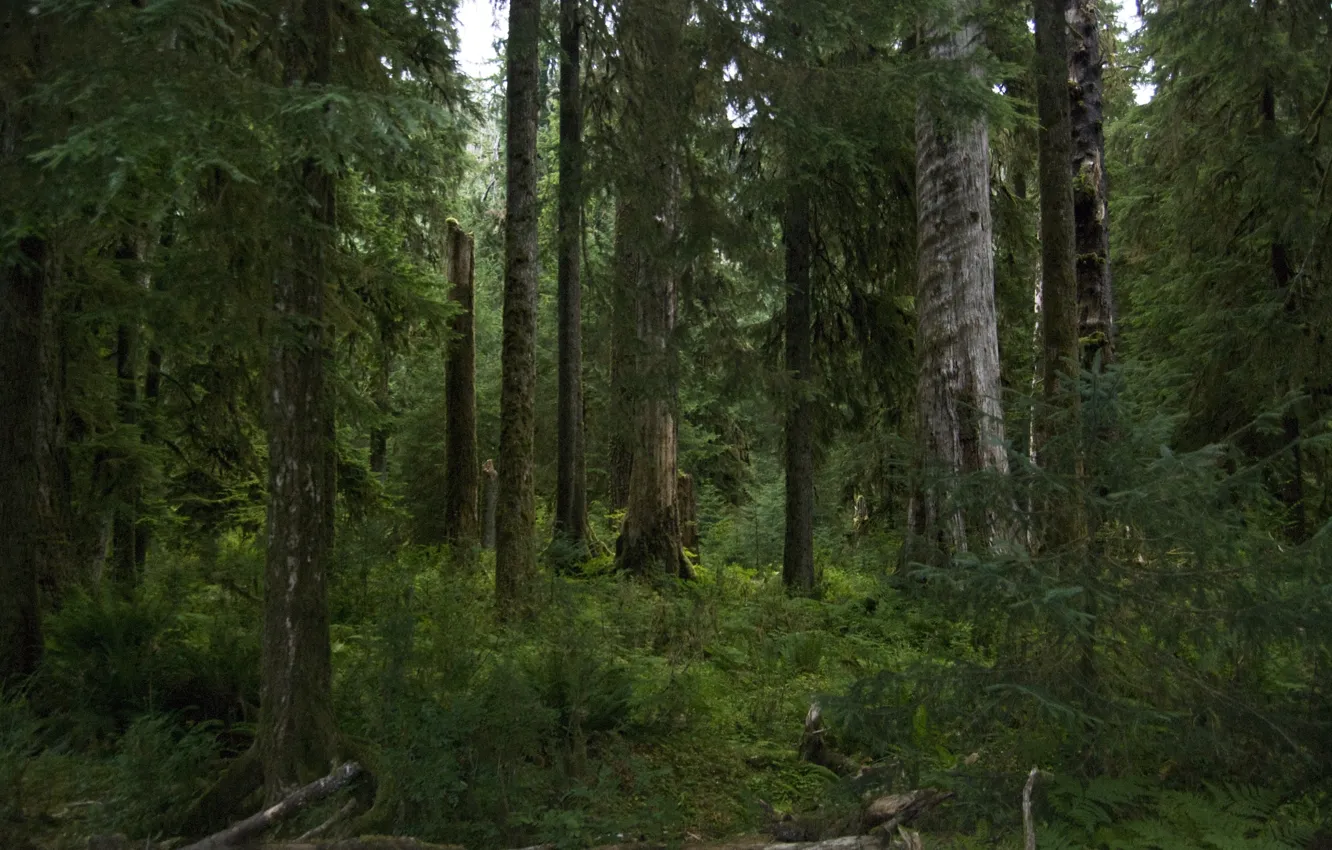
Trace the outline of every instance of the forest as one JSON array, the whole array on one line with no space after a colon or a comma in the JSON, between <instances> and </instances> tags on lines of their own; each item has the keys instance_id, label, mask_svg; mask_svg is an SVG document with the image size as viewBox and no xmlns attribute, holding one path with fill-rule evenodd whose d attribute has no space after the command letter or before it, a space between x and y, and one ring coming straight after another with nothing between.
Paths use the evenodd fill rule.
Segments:
<instances>
[{"instance_id":1,"label":"forest","mask_svg":"<svg viewBox=\"0 0 1332 850\"><path fill-rule=\"evenodd\" d=\"M0 5L0 850L439 850L878 850L947 847L1241 850L1332 848L1332 3L1305 0L495 0L497 60L481 75L464 70L461 0L5 0Z\"/></svg>"}]
</instances>

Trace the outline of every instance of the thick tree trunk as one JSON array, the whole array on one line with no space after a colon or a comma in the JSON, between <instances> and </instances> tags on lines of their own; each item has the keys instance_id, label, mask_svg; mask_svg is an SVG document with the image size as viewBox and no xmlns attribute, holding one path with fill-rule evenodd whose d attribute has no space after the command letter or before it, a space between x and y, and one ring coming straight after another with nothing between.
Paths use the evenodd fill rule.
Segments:
<instances>
[{"instance_id":1,"label":"thick tree trunk","mask_svg":"<svg viewBox=\"0 0 1332 850\"><path fill-rule=\"evenodd\" d=\"M536 570L534 470L535 338L536 334L538 223L536 198L537 164L539 0L510 0L507 87L507 204L505 242L505 281L503 319L501 414L496 565L496 603L500 618L525 615Z\"/></svg>"},{"instance_id":2,"label":"thick tree trunk","mask_svg":"<svg viewBox=\"0 0 1332 850\"><path fill-rule=\"evenodd\" d=\"M1105 164L1102 93L1103 59L1100 43L1100 22L1097 0L1071 0L1067 9L1067 22L1073 34L1068 62L1074 200L1078 322L1082 367L1090 368L1098 353L1104 366L1114 360L1115 316L1111 271L1109 265L1108 192Z\"/></svg>"},{"instance_id":3,"label":"thick tree trunk","mask_svg":"<svg viewBox=\"0 0 1332 850\"><path fill-rule=\"evenodd\" d=\"M613 509L622 510L628 503L633 454L632 444L634 397L632 386L632 365L635 355L635 328L633 300L639 284L640 270L638 256L630 229L631 212L625 199L621 197L617 202L614 247L614 277L613 281L609 375L610 379L610 401L607 412L608 428L608 480L610 504Z\"/></svg>"},{"instance_id":4,"label":"thick tree trunk","mask_svg":"<svg viewBox=\"0 0 1332 850\"><path fill-rule=\"evenodd\" d=\"M917 283L918 438L923 473L914 489L907 517L913 544L906 556L933 559L946 550L966 550L968 532L995 537L997 528L972 529L960 509L951 505L952 477L981 469L1007 473L1000 380L989 196L988 131L983 119L936 118L922 101L916 115L917 167L918 278ZM972 18L976 4L960 0L958 30L937 40L929 50L933 58L968 62L982 38L980 27ZM992 525L991 516L982 516L980 525Z\"/></svg>"},{"instance_id":5,"label":"thick tree trunk","mask_svg":"<svg viewBox=\"0 0 1332 850\"><path fill-rule=\"evenodd\" d=\"M12 262L0 263L0 372L6 377L0 381L0 529L0 626L0 687L34 671L43 651L38 581L46 570L46 559L56 541L49 502L50 484L46 479L51 466L43 456L49 451L54 412L48 408L52 353L51 283L54 263L48 244L37 236L20 239Z\"/></svg>"},{"instance_id":6,"label":"thick tree trunk","mask_svg":"<svg viewBox=\"0 0 1332 850\"><path fill-rule=\"evenodd\" d=\"M451 218L447 224L450 291L449 298L460 310L451 321L452 338L446 354L445 377L446 394L444 528L445 538L455 545L470 548L481 542L478 515L479 470L477 456L476 419L474 291L474 242Z\"/></svg>"},{"instance_id":7,"label":"thick tree trunk","mask_svg":"<svg viewBox=\"0 0 1332 850\"><path fill-rule=\"evenodd\" d=\"M783 582L790 593L811 594L815 586L813 534L814 486L813 406L808 383L813 379L811 325L812 303L812 236L809 199L803 188L793 186L788 192L784 231L786 265L785 368L791 384L786 410L785 443L785 537L783 559Z\"/></svg>"},{"instance_id":8,"label":"thick tree trunk","mask_svg":"<svg viewBox=\"0 0 1332 850\"><path fill-rule=\"evenodd\" d=\"M39 582L53 574L52 563L62 541L56 510L55 454L59 423L56 387L59 373L54 314L57 263L51 245L41 236L31 231L0 247L0 688L34 672L43 654ZM10 4L0 15L0 186L0 220L34 230L31 213L16 191L28 172L30 117L26 100L32 80L39 74L44 44L38 33L36 17L25 4Z\"/></svg>"},{"instance_id":9,"label":"thick tree trunk","mask_svg":"<svg viewBox=\"0 0 1332 850\"><path fill-rule=\"evenodd\" d=\"M583 418L580 255L582 226L582 108L579 76L581 27L579 0L560 0L560 114L558 242L558 430L556 506L553 533L581 551L586 530L585 435Z\"/></svg>"},{"instance_id":10,"label":"thick tree trunk","mask_svg":"<svg viewBox=\"0 0 1332 850\"><path fill-rule=\"evenodd\" d=\"M624 8L625 75L629 101L624 118L635 175L623 179L621 190L634 199L627 203L629 236L638 240L641 269L635 300L636 334L635 380L637 417L627 510L616 547L616 567L640 575L691 576L691 571L683 556L676 501L678 436L676 423L678 367L674 337L677 302L680 135L685 121L678 94L660 82L676 72L686 11L680 3L633 0Z\"/></svg>"},{"instance_id":11,"label":"thick tree trunk","mask_svg":"<svg viewBox=\"0 0 1332 850\"><path fill-rule=\"evenodd\" d=\"M329 463L331 411L326 398L323 302L330 247L328 231L334 223L334 178L311 158L296 166L292 177L297 201L290 217L288 266L280 270L274 283L274 326L270 344L267 407L269 458L268 542L265 581L260 708L255 742L262 762L266 800L276 802L292 789L326 772L335 748L336 730L332 704L326 557L330 544L328 501L332 498ZM329 82L332 44L330 0L304 0L299 29L289 42L292 80L318 85Z\"/></svg>"}]
</instances>

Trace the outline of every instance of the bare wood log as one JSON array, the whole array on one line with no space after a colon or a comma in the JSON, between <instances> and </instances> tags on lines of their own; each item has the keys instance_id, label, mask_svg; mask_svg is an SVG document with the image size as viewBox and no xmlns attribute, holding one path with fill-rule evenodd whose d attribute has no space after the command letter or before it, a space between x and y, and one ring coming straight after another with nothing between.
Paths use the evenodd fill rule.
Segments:
<instances>
[{"instance_id":1,"label":"bare wood log","mask_svg":"<svg viewBox=\"0 0 1332 850\"><path fill-rule=\"evenodd\" d=\"M1025 850L1036 850L1036 839L1032 809L1032 795L1035 784L1040 772L1038 768L1032 767L1025 785L1022 796L1022 809L1025 844Z\"/></svg>"},{"instance_id":2,"label":"bare wood log","mask_svg":"<svg viewBox=\"0 0 1332 850\"><path fill-rule=\"evenodd\" d=\"M306 841L319 837L348 816L360 805L357 800L351 799L340 809L324 822L297 837L297 842Z\"/></svg>"},{"instance_id":3,"label":"bare wood log","mask_svg":"<svg viewBox=\"0 0 1332 850\"><path fill-rule=\"evenodd\" d=\"M928 788L914 790L906 793L889 795L875 799L866 808L862 816L862 826L866 831L882 825L886 834L891 835L937 805L953 797L955 793Z\"/></svg>"},{"instance_id":4,"label":"bare wood log","mask_svg":"<svg viewBox=\"0 0 1332 850\"><path fill-rule=\"evenodd\" d=\"M224 850L237 847L253 840L277 824L287 819L308 805L325 798L348 784L364 770L357 762L348 762L341 765L328 775L297 790L276 804L223 830L180 850Z\"/></svg>"}]
</instances>

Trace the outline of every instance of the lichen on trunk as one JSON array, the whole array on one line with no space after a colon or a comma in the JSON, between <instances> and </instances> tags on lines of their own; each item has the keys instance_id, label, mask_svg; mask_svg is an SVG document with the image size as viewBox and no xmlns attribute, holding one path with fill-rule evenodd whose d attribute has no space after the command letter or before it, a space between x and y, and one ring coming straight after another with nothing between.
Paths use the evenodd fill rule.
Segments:
<instances>
[{"instance_id":1,"label":"lichen on trunk","mask_svg":"<svg viewBox=\"0 0 1332 850\"><path fill-rule=\"evenodd\" d=\"M918 105L916 119L918 264L917 287L917 417L920 463L907 517L912 543L906 550L907 559L934 560L944 552L966 550L969 533L994 538L993 515L967 516L954 504L955 478L961 474L984 470L1008 472L1000 392L998 343L993 271L988 132L983 116L937 116L923 99ZM933 59L969 63L982 38L973 1L954 2L959 24L953 32L933 35L929 51Z\"/></svg>"}]
</instances>

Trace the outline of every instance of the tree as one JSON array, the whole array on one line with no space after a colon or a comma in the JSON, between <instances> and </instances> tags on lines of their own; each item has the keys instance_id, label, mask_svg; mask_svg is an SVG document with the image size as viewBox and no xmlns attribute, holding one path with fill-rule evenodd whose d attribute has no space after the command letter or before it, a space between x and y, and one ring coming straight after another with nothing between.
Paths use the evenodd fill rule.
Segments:
<instances>
[{"instance_id":1,"label":"tree","mask_svg":"<svg viewBox=\"0 0 1332 850\"><path fill-rule=\"evenodd\" d=\"M58 423L55 392L56 349L54 313L57 281L57 257L21 187L33 185L27 159L31 154L34 117L28 103L33 79L40 78L44 36L35 14L26 6L10 4L0 18L0 171L6 190L0 201L0 235L0 374L0 501L0 589L0 686L34 672L44 652L38 584L46 571L59 537L50 499L53 484L51 459Z\"/></svg>"},{"instance_id":2,"label":"tree","mask_svg":"<svg viewBox=\"0 0 1332 850\"><path fill-rule=\"evenodd\" d=\"M1109 257L1108 192L1105 162L1103 87L1103 57L1100 41L1101 20L1097 0L1070 0L1067 10L1067 21L1075 37L1070 42L1068 61L1073 181L1078 322L1082 366L1089 369L1099 352L1103 364L1108 364L1114 356L1115 312Z\"/></svg>"},{"instance_id":3,"label":"tree","mask_svg":"<svg viewBox=\"0 0 1332 850\"><path fill-rule=\"evenodd\" d=\"M326 399L324 305L335 204L335 177L311 154L288 168L290 215L287 262L273 280L274 325L270 342L267 415L269 454L268 544L265 578L261 697L255 744L262 762L266 798L273 802L290 789L326 772L336 745L336 728L333 714L327 592L327 554L330 547L329 504L333 496L329 471L331 412ZM316 91L330 83L333 45L331 1L303 0L299 15L287 37L288 81Z\"/></svg>"},{"instance_id":4,"label":"tree","mask_svg":"<svg viewBox=\"0 0 1332 850\"><path fill-rule=\"evenodd\" d=\"M452 336L446 353L445 372L446 410L445 435L445 486L444 519L445 538L455 545L470 547L480 543L480 526L478 516L479 467L477 457L476 419L474 290L474 243L454 219L449 219L446 226L446 236L450 286L449 298L459 309L451 321Z\"/></svg>"},{"instance_id":5,"label":"tree","mask_svg":"<svg viewBox=\"0 0 1332 850\"><path fill-rule=\"evenodd\" d=\"M496 603L501 617L523 614L535 573L534 412L536 369L537 252L538 240L536 139L538 118L539 53L538 48L540 0L510 0L507 70L507 114L505 256L500 444L496 560Z\"/></svg>"},{"instance_id":6,"label":"tree","mask_svg":"<svg viewBox=\"0 0 1332 850\"><path fill-rule=\"evenodd\" d=\"M1068 91L1066 0L1035 0L1037 87L1039 129L1038 138L1040 180L1040 234L1042 261L1041 309L1043 340L1043 389L1046 402L1076 404L1077 396L1064 378L1078 361L1077 280L1075 276L1072 159L1072 135Z\"/></svg>"},{"instance_id":7,"label":"tree","mask_svg":"<svg viewBox=\"0 0 1332 850\"><path fill-rule=\"evenodd\" d=\"M674 337L677 311L678 233L683 124L688 116L686 101L676 88L660 84L680 67L686 11L682 3L629 0L622 8L620 41L625 58L625 110L622 121L628 163L636 172L622 177L618 189L632 198L625 204L627 232L638 239L638 266L634 302L636 325L634 369L636 427L626 515L616 545L616 567L640 575L687 576L691 573L682 551L676 493L678 483L677 454L678 363Z\"/></svg>"},{"instance_id":8,"label":"tree","mask_svg":"<svg viewBox=\"0 0 1332 850\"><path fill-rule=\"evenodd\" d=\"M918 258L917 291L917 436L925 476L937 483L917 483L908 510L909 532L930 549L966 550L968 533L995 534L994 528L970 529L962 511L950 505L949 477L985 469L1007 473L999 378L999 359L995 305L990 198L988 133L985 119L973 114L945 117L939 104L922 99L916 111L917 164L916 169ZM952 32L930 34L929 58L969 65L982 37L973 2L961 0L952 5L958 21Z\"/></svg>"},{"instance_id":9,"label":"tree","mask_svg":"<svg viewBox=\"0 0 1332 850\"><path fill-rule=\"evenodd\" d=\"M560 44L558 265L559 337L556 510L554 520L554 536L581 550L586 526L585 432L583 419L580 256L582 240L582 111L580 79L581 27L579 0L560 0Z\"/></svg>"},{"instance_id":10,"label":"tree","mask_svg":"<svg viewBox=\"0 0 1332 850\"><path fill-rule=\"evenodd\" d=\"M633 217L627 200L622 193L617 199L615 215L610 328L611 339L610 344L607 466L608 470L608 494L611 508L618 510L624 509L628 504L633 458L633 417L626 412L633 410L632 373L636 327L633 302L639 279L639 260L634 236L630 231Z\"/></svg>"},{"instance_id":11,"label":"tree","mask_svg":"<svg viewBox=\"0 0 1332 850\"><path fill-rule=\"evenodd\" d=\"M812 350L812 281L811 268L813 253L810 202L805 188L794 182L788 191L783 229L786 259L785 367L792 386L786 409L785 438L785 540L783 554L783 580L789 591L808 594L813 592L816 580L813 545L814 473L813 406L809 398L808 382L813 378Z\"/></svg>"}]
</instances>

